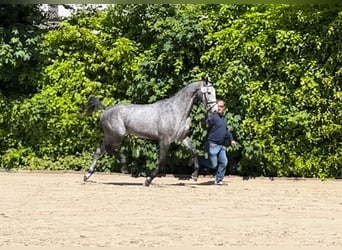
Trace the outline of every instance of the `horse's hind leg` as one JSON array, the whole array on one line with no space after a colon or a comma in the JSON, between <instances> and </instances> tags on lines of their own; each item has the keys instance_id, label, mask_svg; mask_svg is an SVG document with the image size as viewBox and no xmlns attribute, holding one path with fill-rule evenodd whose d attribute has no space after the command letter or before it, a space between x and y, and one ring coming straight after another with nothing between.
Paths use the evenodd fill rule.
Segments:
<instances>
[{"instance_id":1,"label":"horse's hind leg","mask_svg":"<svg viewBox=\"0 0 342 250\"><path fill-rule=\"evenodd\" d=\"M120 157L119 160L120 158L121 168L121 173L126 174L130 173L129 172L128 170L126 156L122 153L120 153Z\"/></svg>"},{"instance_id":2,"label":"horse's hind leg","mask_svg":"<svg viewBox=\"0 0 342 250\"><path fill-rule=\"evenodd\" d=\"M199 168L198 157L196 151L191 142L189 137L186 137L182 142L182 143L187 149L191 151L192 155L192 158L194 162L194 171L191 176L192 179L196 181L197 181L199 172Z\"/></svg>"},{"instance_id":3,"label":"horse's hind leg","mask_svg":"<svg viewBox=\"0 0 342 250\"><path fill-rule=\"evenodd\" d=\"M119 159L121 167L121 173L126 174L128 174L128 170L126 157L122 152L118 152L118 151L114 149L110 149L110 152L107 148L107 152L111 153L109 154L114 156L118 159Z\"/></svg>"},{"instance_id":4,"label":"horse's hind leg","mask_svg":"<svg viewBox=\"0 0 342 250\"><path fill-rule=\"evenodd\" d=\"M96 149L96 150L93 156L93 160L91 165L89 169L85 174L83 179L85 180L83 181L87 181L94 172L95 172L96 168L97 161L102 157L106 150L105 148L105 144L103 142L100 147Z\"/></svg>"}]
</instances>

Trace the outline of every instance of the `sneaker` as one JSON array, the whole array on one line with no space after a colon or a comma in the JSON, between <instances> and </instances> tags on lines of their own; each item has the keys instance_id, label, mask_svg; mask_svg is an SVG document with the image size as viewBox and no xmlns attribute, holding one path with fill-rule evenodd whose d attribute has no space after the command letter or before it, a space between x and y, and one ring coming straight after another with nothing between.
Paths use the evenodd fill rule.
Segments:
<instances>
[{"instance_id":1,"label":"sneaker","mask_svg":"<svg viewBox=\"0 0 342 250\"><path fill-rule=\"evenodd\" d=\"M220 181L215 180L214 185L223 185L223 183L224 182Z\"/></svg>"}]
</instances>

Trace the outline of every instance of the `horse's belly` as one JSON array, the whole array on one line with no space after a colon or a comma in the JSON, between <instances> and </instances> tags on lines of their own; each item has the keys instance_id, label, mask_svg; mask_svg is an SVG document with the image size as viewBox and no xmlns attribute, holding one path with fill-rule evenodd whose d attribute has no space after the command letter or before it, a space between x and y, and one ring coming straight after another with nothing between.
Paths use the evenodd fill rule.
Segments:
<instances>
[{"instance_id":1,"label":"horse's belly","mask_svg":"<svg viewBox=\"0 0 342 250\"><path fill-rule=\"evenodd\" d=\"M138 124L134 126L130 125L126 126L126 129L127 133L140 137L148 139L158 139L158 129L153 126L151 125L153 124L147 124L143 123L145 124Z\"/></svg>"}]
</instances>

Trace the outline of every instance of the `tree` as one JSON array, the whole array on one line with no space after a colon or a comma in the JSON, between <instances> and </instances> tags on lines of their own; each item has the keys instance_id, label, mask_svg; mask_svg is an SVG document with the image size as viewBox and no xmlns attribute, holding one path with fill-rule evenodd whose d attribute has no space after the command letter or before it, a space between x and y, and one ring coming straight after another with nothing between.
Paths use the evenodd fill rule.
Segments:
<instances>
[{"instance_id":1,"label":"tree","mask_svg":"<svg viewBox=\"0 0 342 250\"><path fill-rule=\"evenodd\" d=\"M28 64L20 55L18 60L22 66L17 76L7 67L0 66L0 70L8 70L12 78L7 81L6 95L0 95L0 112L1 134L1 167L19 167L61 169L79 169L88 166L92 154L102 135L97 123L100 113L93 117L84 117L82 113L88 98L93 95L99 97L107 106L120 102L149 103L171 96L191 80L209 74L214 82L218 96L227 100L229 125L241 146L236 152L229 148L230 162L236 161L239 173L272 176L341 177L342 154L341 149L341 37L341 6L311 5L146 5L114 5L104 11L82 10L45 35L37 48L37 65ZM153 167L157 156L157 145L131 136L126 139L122 148L130 159L131 167L139 173ZM205 130L201 125L205 115L200 105L194 108L192 114L193 121L190 134L197 149L202 155ZM170 150L170 172L186 171L183 167L190 155L176 143ZM22 88L22 92L9 102L9 93L14 93L15 88ZM112 170L120 169L111 161L104 159ZM22 72L29 72L25 81L20 81ZM1 60L10 59L13 55L9 53ZM139 168L147 165L147 169Z\"/></svg>"},{"instance_id":2,"label":"tree","mask_svg":"<svg viewBox=\"0 0 342 250\"><path fill-rule=\"evenodd\" d=\"M215 44L202 58L220 78L221 90L230 104L232 117L240 124L237 128L239 138L243 145L243 159L240 163L243 172L248 172L252 166L256 172L269 176L318 176L323 177L341 176L341 109L337 106L341 102L340 63L341 30L337 27L341 24L341 6L307 5L302 6L274 5L257 5L251 6L248 11L221 30L213 33L208 38L208 43Z\"/></svg>"},{"instance_id":3,"label":"tree","mask_svg":"<svg viewBox=\"0 0 342 250\"><path fill-rule=\"evenodd\" d=\"M35 79L35 73L39 74L39 66L41 65L41 61L40 55L42 39L42 30L39 29L39 25L43 22L43 15L38 5L11 5L1 4L0 9L0 89L3 94L7 96L13 95L18 96L25 94L29 94L36 93L37 83L32 79Z\"/></svg>"}]
</instances>

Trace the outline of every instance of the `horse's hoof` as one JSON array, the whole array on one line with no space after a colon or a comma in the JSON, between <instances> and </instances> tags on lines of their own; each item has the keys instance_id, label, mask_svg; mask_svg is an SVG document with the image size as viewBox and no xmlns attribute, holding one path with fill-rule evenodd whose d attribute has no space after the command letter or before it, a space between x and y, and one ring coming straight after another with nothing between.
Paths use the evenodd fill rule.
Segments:
<instances>
[{"instance_id":1,"label":"horse's hoof","mask_svg":"<svg viewBox=\"0 0 342 250\"><path fill-rule=\"evenodd\" d=\"M194 181L197 181L198 177L199 176L193 175L191 175L191 179Z\"/></svg>"},{"instance_id":2,"label":"horse's hoof","mask_svg":"<svg viewBox=\"0 0 342 250\"><path fill-rule=\"evenodd\" d=\"M84 183L85 182L89 179L92 174L88 173L86 173L83 178Z\"/></svg>"},{"instance_id":3,"label":"horse's hoof","mask_svg":"<svg viewBox=\"0 0 342 250\"><path fill-rule=\"evenodd\" d=\"M121 169L120 169L122 174L129 174L129 172L127 168L128 167L121 167Z\"/></svg>"},{"instance_id":4,"label":"horse's hoof","mask_svg":"<svg viewBox=\"0 0 342 250\"><path fill-rule=\"evenodd\" d=\"M144 186L149 186L151 183L151 178L149 177L147 177L144 183Z\"/></svg>"}]
</instances>

